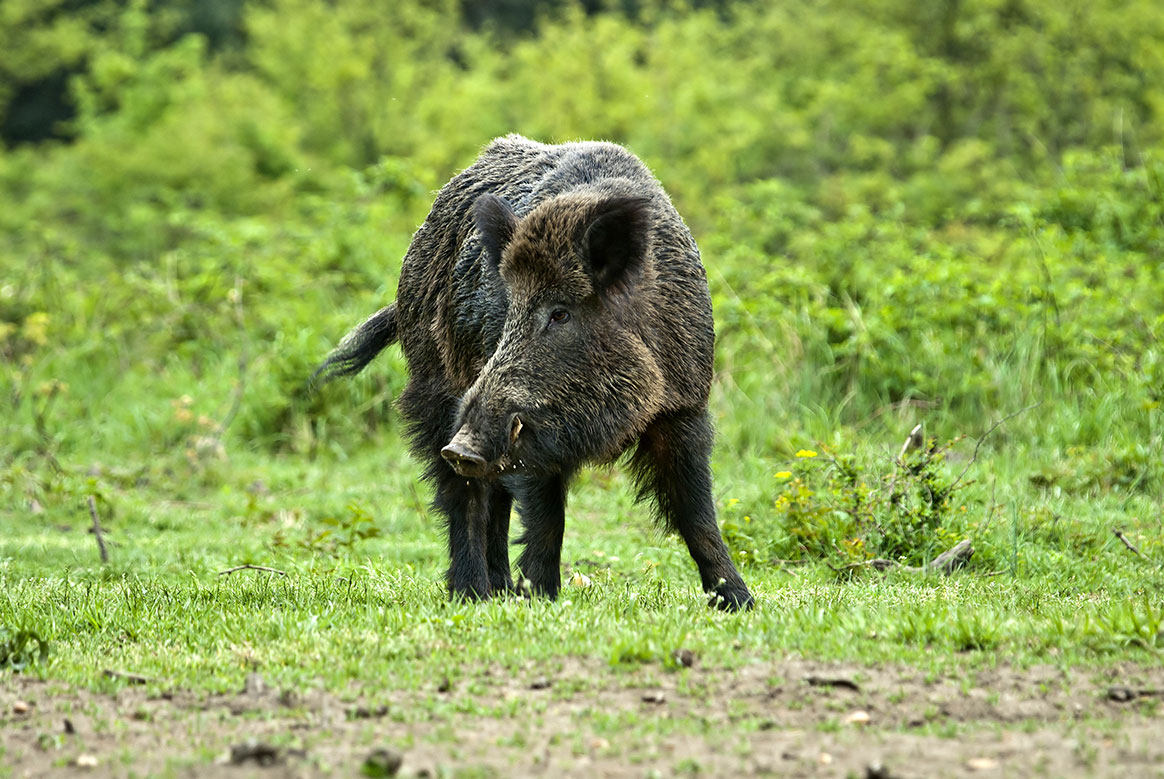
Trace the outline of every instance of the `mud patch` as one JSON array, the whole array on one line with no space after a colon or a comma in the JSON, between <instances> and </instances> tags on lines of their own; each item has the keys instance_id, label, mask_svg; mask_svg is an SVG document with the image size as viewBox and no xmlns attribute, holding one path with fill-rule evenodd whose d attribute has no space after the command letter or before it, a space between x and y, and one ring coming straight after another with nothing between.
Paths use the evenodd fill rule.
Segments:
<instances>
[{"instance_id":1,"label":"mud patch","mask_svg":"<svg viewBox=\"0 0 1164 779\"><path fill-rule=\"evenodd\" d=\"M650 775L927 777L942 776L1164 776L1164 713L1158 695L1112 696L1112 688L1149 692L1164 689L1164 668L1120 666L1100 671L997 668L944 677L913 667L851 668L790 658L723 671L696 666L672 672L652 665L621 671L596 661L568 659L511 670L488 668L418 690L390 690L367 683L342 695L314 690L280 690L252 673L234 694L206 695L180 690L153 691L130 683L110 694L12 675L0 678L0 751L13 777L84 773L91 776L353 776L364 770L388 768L403 776L646 776Z\"/></svg>"}]
</instances>

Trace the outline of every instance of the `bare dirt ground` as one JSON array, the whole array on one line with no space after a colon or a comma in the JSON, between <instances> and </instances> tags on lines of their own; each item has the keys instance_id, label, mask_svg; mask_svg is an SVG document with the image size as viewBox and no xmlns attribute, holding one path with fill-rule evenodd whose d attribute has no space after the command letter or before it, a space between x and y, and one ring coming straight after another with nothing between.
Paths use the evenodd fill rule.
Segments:
<instances>
[{"instance_id":1,"label":"bare dirt ground","mask_svg":"<svg viewBox=\"0 0 1164 779\"><path fill-rule=\"evenodd\" d=\"M1102 670L1018 669L1005 666L951 678L908 667L852 668L791 658L773 663L756 663L728 672L695 667L673 673L654 666L614 671L601 662L574 659L515 671L487 669L410 692L385 692L368 683L348 695L272 689L255 673L236 694L197 695L179 690L150 694L137 685L104 694L11 674L0 677L0 776L256 776L269 777L389 775L399 758L399 776L664 776L915 777L1072 776L1164 777L1164 666L1118 666Z\"/></svg>"}]
</instances>

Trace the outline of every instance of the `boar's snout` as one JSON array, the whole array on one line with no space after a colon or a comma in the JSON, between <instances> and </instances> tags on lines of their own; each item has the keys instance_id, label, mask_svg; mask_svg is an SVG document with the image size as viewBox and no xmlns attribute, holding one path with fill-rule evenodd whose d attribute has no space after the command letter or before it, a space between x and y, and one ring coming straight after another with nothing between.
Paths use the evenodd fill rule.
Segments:
<instances>
[{"instance_id":1,"label":"boar's snout","mask_svg":"<svg viewBox=\"0 0 1164 779\"><path fill-rule=\"evenodd\" d=\"M496 440L489 436L479 436L473 425L467 422L459 429L453 438L441 451L441 455L460 476L472 478L492 478L517 469L524 463L516 459L523 447L520 438L524 425L517 413L510 413L502 431L497 432Z\"/></svg>"},{"instance_id":2,"label":"boar's snout","mask_svg":"<svg viewBox=\"0 0 1164 779\"><path fill-rule=\"evenodd\" d=\"M468 426L463 426L449 443L441 451L441 455L461 477L480 478L486 474L488 467L487 461L478 451Z\"/></svg>"}]
</instances>

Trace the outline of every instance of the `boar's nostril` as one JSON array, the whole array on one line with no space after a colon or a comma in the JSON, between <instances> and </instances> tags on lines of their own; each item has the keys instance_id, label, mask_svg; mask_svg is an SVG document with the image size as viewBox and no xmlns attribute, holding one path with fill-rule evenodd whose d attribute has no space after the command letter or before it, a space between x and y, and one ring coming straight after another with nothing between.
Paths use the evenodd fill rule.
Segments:
<instances>
[{"instance_id":1,"label":"boar's nostril","mask_svg":"<svg viewBox=\"0 0 1164 779\"><path fill-rule=\"evenodd\" d=\"M484 458L468 449L463 442L455 439L441 450L441 455L454 469L459 475L469 477L479 477L485 475L487 468L487 464Z\"/></svg>"}]
</instances>

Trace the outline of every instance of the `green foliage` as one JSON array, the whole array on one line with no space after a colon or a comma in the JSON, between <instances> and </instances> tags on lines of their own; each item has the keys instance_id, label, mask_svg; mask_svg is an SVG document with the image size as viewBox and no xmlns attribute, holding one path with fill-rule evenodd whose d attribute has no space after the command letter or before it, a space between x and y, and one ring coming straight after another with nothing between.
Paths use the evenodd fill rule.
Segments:
<instances>
[{"instance_id":1,"label":"green foliage","mask_svg":"<svg viewBox=\"0 0 1164 779\"><path fill-rule=\"evenodd\" d=\"M301 549L318 554L324 553L336 558L346 558L353 554L355 548L360 542L379 537L381 530L375 519L366 509L354 503L347 506L347 515L339 517L329 515L318 520L323 529L306 528L303 537L294 543ZM287 547L289 543L282 531L277 531L272 540L272 546L276 548Z\"/></svg>"},{"instance_id":2,"label":"green foliage","mask_svg":"<svg viewBox=\"0 0 1164 779\"><path fill-rule=\"evenodd\" d=\"M47 661L49 653L49 643L34 631L26 630L13 630L0 624L0 670L9 669L19 671L36 664L43 664Z\"/></svg>"},{"instance_id":3,"label":"green foliage","mask_svg":"<svg viewBox=\"0 0 1164 779\"><path fill-rule=\"evenodd\" d=\"M754 521L751 513L744 514L737 502L729 502L723 524L724 537L740 564L766 565L775 560L793 561L823 558L845 564L876 558L889 559L911 565L922 565L960 539L961 515L967 509L957 498L967 485L944 464L952 442L940 447L932 440L923 446L911 448L899 457L882 462L859 460L857 456L800 450L795 463L773 475L777 487L770 511L763 522Z\"/></svg>"}]
</instances>

